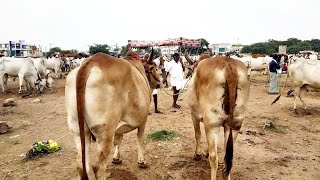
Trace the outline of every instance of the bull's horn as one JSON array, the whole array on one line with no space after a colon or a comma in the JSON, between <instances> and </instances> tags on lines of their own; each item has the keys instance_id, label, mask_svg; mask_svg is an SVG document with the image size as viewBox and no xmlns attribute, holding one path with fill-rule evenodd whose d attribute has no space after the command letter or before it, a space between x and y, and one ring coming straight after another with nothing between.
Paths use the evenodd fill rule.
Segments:
<instances>
[{"instance_id":1,"label":"bull's horn","mask_svg":"<svg viewBox=\"0 0 320 180\"><path fill-rule=\"evenodd\" d=\"M41 78L39 74L37 74L38 78L38 80L41 80Z\"/></svg>"},{"instance_id":2,"label":"bull's horn","mask_svg":"<svg viewBox=\"0 0 320 180\"><path fill-rule=\"evenodd\" d=\"M149 58L147 62L147 63L151 64L153 59L153 53L154 55L153 51L153 47L152 46L151 52L149 56Z\"/></svg>"}]
</instances>

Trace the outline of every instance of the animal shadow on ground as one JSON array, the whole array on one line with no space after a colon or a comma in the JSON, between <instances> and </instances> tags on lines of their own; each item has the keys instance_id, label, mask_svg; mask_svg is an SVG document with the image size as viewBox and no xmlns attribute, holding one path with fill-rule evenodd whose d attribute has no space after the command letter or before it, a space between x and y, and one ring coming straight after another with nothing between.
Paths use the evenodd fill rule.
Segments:
<instances>
[{"instance_id":1,"label":"animal shadow on ground","mask_svg":"<svg viewBox=\"0 0 320 180\"><path fill-rule=\"evenodd\" d=\"M107 172L107 177L108 179L117 180L138 180L137 176L136 176L131 172L127 170L115 168L111 168L113 169L108 169Z\"/></svg>"},{"instance_id":2,"label":"animal shadow on ground","mask_svg":"<svg viewBox=\"0 0 320 180\"><path fill-rule=\"evenodd\" d=\"M300 107L298 107L296 111L291 107L290 109L289 107L289 111L290 111L292 116L296 117L309 116L320 116L320 108L318 107L307 107L307 109L305 112L304 108Z\"/></svg>"},{"instance_id":3,"label":"animal shadow on ground","mask_svg":"<svg viewBox=\"0 0 320 180\"><path fill-rule=\"evenodd\" d=\"M184 172L183 174L182 172L181 178L185 179L200 180L209 180L210 178L210 165L207 158L203 157L202 158L202 159L197 161L195 160L191 157L187 157L183 159L185 160L178 160L170 165L168 168L171 171L177 171L179 170ZM222 178L223 164L219 162L219 165L217 173L218 175L218 179L221 178Z\"/></svg>"}]
</instances>

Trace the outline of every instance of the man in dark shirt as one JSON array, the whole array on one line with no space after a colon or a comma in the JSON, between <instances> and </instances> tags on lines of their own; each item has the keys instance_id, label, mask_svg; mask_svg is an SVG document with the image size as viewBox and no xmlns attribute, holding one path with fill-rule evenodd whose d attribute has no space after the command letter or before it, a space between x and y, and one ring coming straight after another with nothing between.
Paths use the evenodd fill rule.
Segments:
<instances>
[{"instance_id":1,"label":"man in dark shirt","mask_svg":"<svg viewBox=\"0 0 320 180\"><path fill-rule=\"evenodd\" d=\"M279 92L278 75L278 70L280 70L280 66L276 60L275 59L275 55L274 55L271 62L269 64L270 83L269 86L269 94L278 94Z\"/></svg>"}]
</instances>

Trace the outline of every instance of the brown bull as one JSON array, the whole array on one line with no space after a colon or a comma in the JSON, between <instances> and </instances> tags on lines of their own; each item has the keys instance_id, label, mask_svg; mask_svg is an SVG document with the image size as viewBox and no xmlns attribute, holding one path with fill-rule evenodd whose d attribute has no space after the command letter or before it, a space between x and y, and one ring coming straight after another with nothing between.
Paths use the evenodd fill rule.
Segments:
<instances>
[{"instance_id":1,"label":"brown bull","mask_svg":"<svg viewBox=\"0 0 320 180\"><path fill-rule=\"evenodd\" d=\"M101 53L99 53L85 60L80 67L72 71L67 78L65 91L66 99L65 99L68 117L68 126L74 137L77 149L78 173L81 179L88 179L90 148L91 137L97 141L98 161L98 165L92 166L96 179L106 179L106 163L113 143L116 147L113 159L113 163L121 163L119 149L124 134L138 128L137 138L138 140L138 161L139 167L146 167L146 163L144 157L144 149L143 145L144 137L144 132L150 104L152 89L156 88L159 84L159 78L156 72L156 64L151 61L153 52L151 53L150 58L145 64L135 58L138 56L133 52L128 52L125 60L114 57Z\"/></svg>"},{"instance_id":2,"label":"brown bull","mask_svg":"<svg viewBox=\"0 0 320 180\"><path fill-rule=\"evenodd\" d=\"M200 122L204 122L206 136L208 145L209 160L211 168L211 179L216 179L216 172L218 167L217 146L220 128L224 126L224 135L225 161L224 178L230 179L230 173L232 165L233 153L233 143L236 139L244 118L244 114L247 107L249 96L249 83L247 77L247 70L245 65L240 61L232 59L228 57L215 57L202 60L199 64L191 81L188 89L190 98L189 105L194 126L196 143L195 159L197 159L201 156L200 149L200 141L201 135L200 126Z\"/></svg>"}]
</instances>

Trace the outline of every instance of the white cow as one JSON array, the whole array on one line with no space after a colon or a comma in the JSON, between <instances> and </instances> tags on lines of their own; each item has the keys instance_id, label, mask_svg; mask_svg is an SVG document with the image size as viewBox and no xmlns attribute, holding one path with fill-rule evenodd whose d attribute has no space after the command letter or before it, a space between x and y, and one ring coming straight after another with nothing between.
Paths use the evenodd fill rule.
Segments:
<instances>
[{"instance_id":1,"label":"white cow","mask_svg":"<svg viewBox=\"0 0 320 180\"><path fill-rule=\"evenodd\" d=\"M295 63L290 64L288 68L288 76L292 76L294 88L294 109L296 113L297 111L297 103L298 97L299 97L303 105L305 110L307 109L304 101L302 98L302 93L306 91L308 89L320 89L320 80L319 76L320 72L320 61L317 61L305 59L303 60L301 59Z\"/></svg>"},{"instance_id":2,"label":"white cow","mask_svg":"<svg viewBox=\"0 0 320 180\"><path fill-rule=\"evenodd\" d=\"M318 58L316 54L313 54L309 55L310 60L318 60Z\"/></svg>"},{"instance_id":3,"label":"white cow","mask_svg":"<svg viewBox=\"0 0 320 180\"><path fill-rule=\"evenodd\" d=\"M45 64L46 68L52 72L57 75L60 75L57 73L61 71L61 63L59 59L57 58L50 58L45 60Z\"/></svg>"},{"instance_id":4,"label":"white cow","mask_svg":"<svg viewBox=\"0 0 320 180\"><path fill-rule=\"evenodd\" d=\"M38 74L33 61L31 58L11 58L5 57L0 60L0 81L2 89L4 93L8 92L7 82L8 76L13 77L19 77L19 94L23 93L22 92L23 80L25 80L27 89L29 84L33 89L42 91L45 84L41 80Z\"/></svg>"},{"instance_id":5,"label":"white cow","mask_svg":"<svg viewBox=\"0 0 320 180\"><path fill-rule=\"evenodd\" d=\"M74 67L79 67L82 63L82 61L86 58L82 58L80 59L74 59L73 61L74 63Z\"/></svg>"},{"instance_id":6,"label":"white cow","mask_svg":"<svg viewBox=\"0 0 320 180\"><path fill-rule=\"evenodd\" d=\"M252 71L264 72L262 73L266 74L268 69L268 64L271 62L272 58L267 56L265 57L252 58L251 56L245 57L240 58L240 57L235 56L231 56L231 58L239 60L243 62L246 66L248 70L247 74L250 76Z\"/></svg>"},{"instance_id":7,"label":"white cow","mask_svg":"<svg viewBox=\"0 0 320 180\"><path fill-rule=\"evenodd\" d=\"M51 70L49 70L45 67L45 63L46 59L42 58L34 58L32 59L34 63L37 70L37 72L41 78L42 83L44 83L45 81L45 83L48 88L52 88L52 85L54 81L53 81L52 77L49 77L50 71Z\"/></svg>"},{"instance_id":8,"label":"white cow","mask_svg":"<svg viewBox=\"0 0 320 180\"><path fill-rule=\"evenodd\" d=\"M41 58L32 58L32 59L37 70L37 72L40 76L42 79L46 78L46 77L48 74L46 70L45 61L45 59Z\"/></svg>"}]
</instances>

